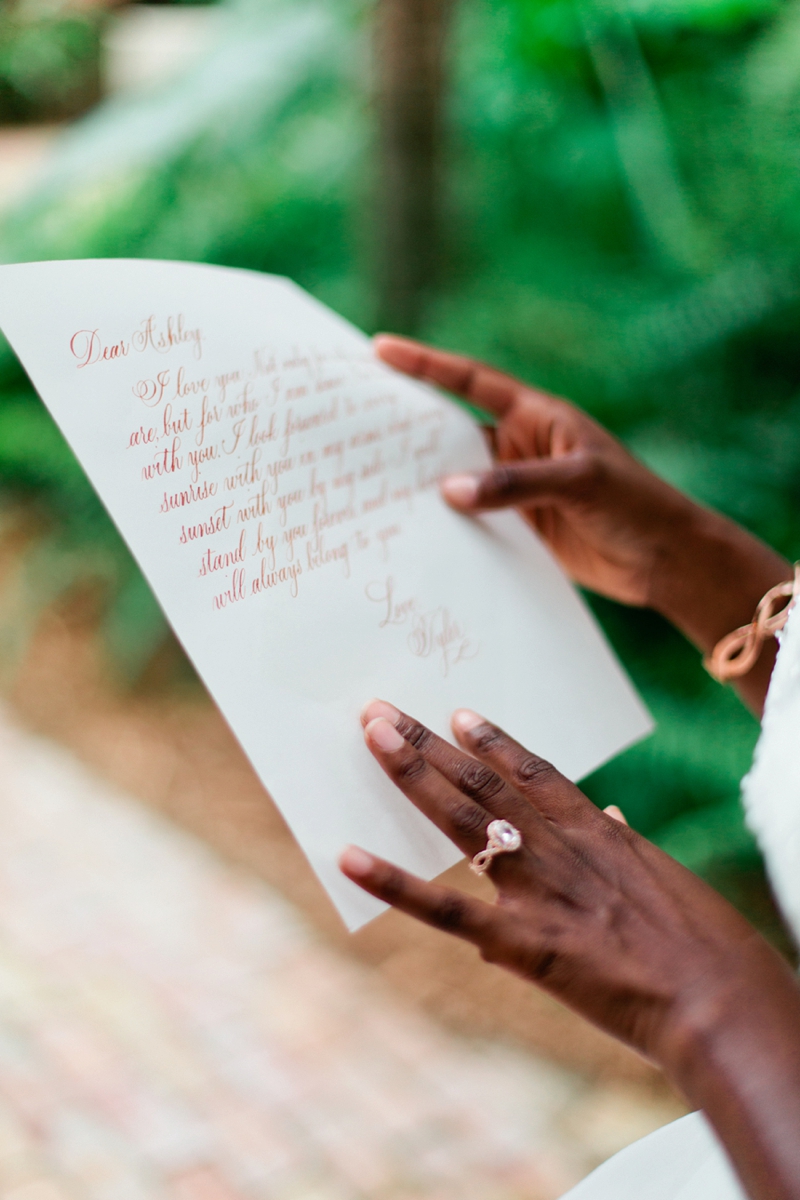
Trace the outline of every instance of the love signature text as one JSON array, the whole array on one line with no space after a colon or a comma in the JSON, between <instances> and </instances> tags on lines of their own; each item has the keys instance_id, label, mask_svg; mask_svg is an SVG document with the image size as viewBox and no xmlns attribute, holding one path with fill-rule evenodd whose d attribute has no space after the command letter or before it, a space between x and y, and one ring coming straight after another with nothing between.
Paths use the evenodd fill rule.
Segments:
<instances>
[{"instance_id":1,"label":"love signature text","mask_svg":"<svg viewBox=\"0 0 800 1200\"><path fill-rule=\"evenodd\" d=\"M437 659L441 673L446 677L452 668L460 662L473 660L479 652L479 645L469 637L447 607L441 606L422 611L416 597L399 597L393 576L373 581L366 585L365 593L368 600L380 607L379 628L404 625L408 626L407 644L411 653L417 657Z\"/></svg>"}]
</instances>

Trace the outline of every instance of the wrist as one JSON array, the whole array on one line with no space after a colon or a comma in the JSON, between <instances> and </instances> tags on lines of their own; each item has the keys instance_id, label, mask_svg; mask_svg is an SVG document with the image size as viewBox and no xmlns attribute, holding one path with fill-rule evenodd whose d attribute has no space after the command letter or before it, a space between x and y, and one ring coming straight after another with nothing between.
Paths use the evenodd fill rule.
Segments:
<instances>
[{"instance_id":1,"label":"wrist","mask_svg":"<svg viewBox=\"0 0 800 1200\"><path fill-rule=\"evenodd\" d=\"M658 1062L691 1101L701 1107L708 1108L710 1084L725 1078L730 1086L765 1056L777 1073L779 1059L793 1071L800 1071L800 984L786 961L755 932L749 942L738 945L733 953L702 973L679 990L664 1021L654 1051Z\"/></svg>"},{"instance_id":2,"label":"wrist","mask_svg":"<svg viewBox=\"0 0 800 1200\"><path fill-rule=\"evenodd\" d=\"M694 1080L696 1069L716 1060L719 1045L727 1039L738 1022L738 1017L749 991L747 973L742 971L740 962L717 964L705 974L680 987L665 1017L656 1042L655 1059L686 1096L696 1102Z\"/></svg>"},{"instance_id":3,"label":"wrist","mask_svg":"<svg viewBox=\"0 0 800 1200\"><path fill-rule=\"evenodd\" d=\"M684 505L677 505L656 553L651 590L650 605L677 626L704 652L709 652L720 638L751 619L759 600L770 587L792 577L791 563L759 539L720 514L687 500Z\"/></svg>"},{"instance_id":4,"label":"wrist","mask_svg":"<svg viewBox=\"0 0 800 1200\"><path fill-rule=\"evenodd\" d=\"M648 601L650 605L673 624L705 654L709 654L720 639L751 620L759 601L770 588L793 577L791 563L759 539L720 514L679 495L670 511L654 554ZM757 714L761 712L778 647L771 641L766 644L753 668L736 682L737 689Z\"/></svg>"},{"instance_id":5,"label":"wrist","mask_svg":"<svg viewBox=\"0 0 800 1200\"><path fill-rule=\"evenodd\" d=\"M707 978L665 1031L661 1046L664 1070L693 1107L702 1109L728 1151L748 1195L776 1200L795 1200L800 1191L800 986L785 962L755 935L716 980Z\"/></svg>"}]
</instances>

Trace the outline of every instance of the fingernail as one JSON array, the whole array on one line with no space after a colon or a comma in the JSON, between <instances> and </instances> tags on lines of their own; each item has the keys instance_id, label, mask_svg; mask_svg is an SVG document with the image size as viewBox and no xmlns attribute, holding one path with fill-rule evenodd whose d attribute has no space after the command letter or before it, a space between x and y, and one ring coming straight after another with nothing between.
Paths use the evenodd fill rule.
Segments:
<instances>
[{"instance_id":1,"label":"fingernail","mask_svg":"<svg viewBox=\"0 0 800 1200\"><path fill-rule=\"evenodd\" d=\"M390 722L382 717L370 721L366 727L365 733L371 742L381 750L385 752L394 752L400 749L405 743L403 737Z\"/></svg>"},{"instance_id":2,"label":"fingernail","mask_svg":"<svg viewBox=\"0 0 800 1200\"><path fill-rule=\"evenodd\" d=\"M469 732L478 726L487 723L485 718L471 710L466 709L456 710L452 717L452 725L457 731L465 733Z\"/></svg>"},{"instance_id":3,"label":"fingernail","mask_svg":"<svg viewBox=\"0 0 800 1200\"><path fill-rule=\"evenodd\" d=\"M362 724L366 726L370 721L380 717L384 718L393 725L397 724L401 715L399 711L392 705L387 702L374 698L365 705L360 714Z\"/></svg>"},{"instance_id":4,"label":"fingernail","mask_svg":"<svg viewBox=\"0 0 800 1200\"><path fill-rule=\"evenodd\" d=\"M473 506L477 500L479 488L479 481L477 477L470 475L463 474L449 476L442 479L439 484L441 493L448 502L458 508L465 508Z\"/></svg>"},{"instance_id":5,"label":"fingernail","mask_svg":"<svg viewBox=\"0 0 800 1200\"><path fill-rule=\"evenodd\" d=\"M398 351L402 354L405 340L393 334L380 333L373 336L373 345L377 356L385 361L392 360Z\"/></svg>"},{"instance_id":6,"label":"fingernail","mask_svg":"<svg viewBox=\"0 0 800 1200\"><path fill-rule=\"evenodd\" d=\"M367 877L373 870L375 861L373 857L361 848L354 846L347 846L339 857L339 865L345 874L352 876Z\"/></svg>"},{"instance_id":7,"label":"fingernail","mask_svg":"<svg viewBox=\"0 0 800 1200\"><path fill-rule=\"evenodd\" d=\"M603 812L608 815L613 819L627 826L628 823L621 809L616 805L612 804L604 808Z\"/></svg>"}]
</instances>

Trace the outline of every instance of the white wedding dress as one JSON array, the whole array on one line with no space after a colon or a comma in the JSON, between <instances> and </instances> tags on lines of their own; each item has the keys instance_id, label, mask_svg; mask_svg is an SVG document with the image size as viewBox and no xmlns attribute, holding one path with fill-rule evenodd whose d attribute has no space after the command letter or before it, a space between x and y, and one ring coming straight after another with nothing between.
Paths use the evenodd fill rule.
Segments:
<instances>
[{"instance_id":1,"label":"white wedding dress","mask_svg":"<svg viewBox=\"0 0 800 1200\"><path fill-rule=\"evenodd\" d=\"M800 711L800 601L791 612L781 638L781 645L767 698L762 729L752 768L742 784L748 822L761 846L775 894L794 935L800 940ZM701 1113L696 1112L662 1128L614 1156L564 1196L561 1200L746 1200L746 1194L738 1182L725 1151Z\"/></svg>"}]
</instances>

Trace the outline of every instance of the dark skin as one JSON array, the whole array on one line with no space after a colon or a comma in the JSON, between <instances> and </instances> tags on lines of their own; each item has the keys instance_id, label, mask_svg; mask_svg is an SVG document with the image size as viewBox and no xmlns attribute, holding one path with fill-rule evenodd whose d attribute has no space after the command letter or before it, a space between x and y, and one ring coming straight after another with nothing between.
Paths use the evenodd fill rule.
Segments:
<instances>
[{"instance_id":1,"label":"dark skin","mask_svg":"<svg viewBox=\"0 0 800 1200\"><path fill-rule=\"evenodd\" d=\"M470 857L486 846L488 822L498 817L511 821L522 833L522 849L494 859L489 871L498 893L494 904L421 880L354 847L343 853L343 873L370 893L416 918L473 943L484 958L525 977L658 1064L692 1104L707 1112L752 1200L800 1200L800 988L787 964L734 909L707 885L621 822L617 812L600 813L576 786L485 719L464 709L454 715L453 729L460 751L387 703L374 700L361 715L368 747L395 784ZM392 337L378 340L379 354L393 365L464 396L496 415L496 467L482 475L442 481L444 498L465 513L514 505L536 527L576 581L623 602L652 606L672 620L706 652L730 629L749 620L760 596L792 573L788 563L746 532L684 497L637 463L618 442L577 409L482 366ZM745 699L760 712L771 666L767 659L740 686Z\"/></svg>"},{"instance_id":2,"label":"dark skin","mask_svg":"<svg viewBox=\"0 0 800 1200\"><path fill-rule=\"evenodd\" d=\"M496 466L483 474L450 477L441 482L443 496L455 509L468 514L515 506L547 542L571 579L593 591L626 604L651 607L669 619L706 655L726 633L751 620L757 603L769 588L792 577L792 566L781 555L725 517L692 501L639 463L620 442L577 407L476 362L384 334L375 340L377 355L398 370L444 388L483 409L496 420L493 437ZM737 686L743 697L756 713L761 713L774 658L774 648L767 647L755 668Z\"/></svg>"}]
</instances>

